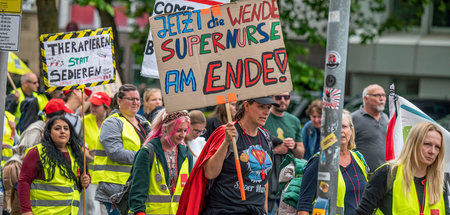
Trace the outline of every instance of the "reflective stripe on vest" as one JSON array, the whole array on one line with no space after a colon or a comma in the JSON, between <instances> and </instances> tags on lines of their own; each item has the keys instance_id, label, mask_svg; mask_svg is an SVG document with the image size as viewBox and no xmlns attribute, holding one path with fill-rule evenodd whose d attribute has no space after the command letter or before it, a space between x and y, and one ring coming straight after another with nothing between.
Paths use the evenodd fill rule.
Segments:
<instances>
[{"instance_id":1,"label":"reflective stripe on vest","mask_svg":"<svg viewBox=\"0 0 450 215\"><path fill-rule=\"evenodd\" d=\"M130 164L124 164L112 161L106 154L102 145L99 140L95 146L96 152L94 159L93 166L94 171L93 176L96 182L102 182L118 184L124 185L129 177L132 165ZM134 128L125 118L121 116L117 113L114 113L105 120L114 117L118 119L122 122L122 141L124 149L137 152L140 148L141 144L140 138Z\"/></svg>"},{"instance_id":2,"label":"reflective stripe on vest","mask_svg":"<svg viewBox=\"0 0 450 215\"><path fill-rule=\"evenodd\" d=\"M34 179L30 187L30 201L33 214L77 214L80 200L80 194L75 184L77 184L71 180L60 174L60 168L56 164L53 179L49 181L37 179ZM67 148L69 152L71 165L73 174L77 175L78 166L70 148ZM49 164L43 164L45 180L49 178L47 171L50 168ZM43 149L42 143L35 146L38 150L40 158L42 157Z\"/></svg>"},{"instance_id":3,"label":"reflective stripe on vest","mask_svg":"<svg viewBox=\"0 0 450 215\"><path fill-rule=\"evenodd\" d=\"M188 157L184 160L181 166L177 180L175 192L172 196L169 190L168 183L166 183L165 174L162 164L157 157L156 152L155 154L153 164L150 173L150 180L147 199L145 203L146 209L146 214L156 214L160 215L165 214L177 214L178 204L182 192L189 176L189 162ZM158 182L155 179L155 174L161 174L162 181ZM166 189L162 191L161 186L161 185L166 185ZM182 179L186 181L181 182Z\"/></svg>"},{"instance_id":4,"label":"reflective stripe on vest","mask_svg":"<svg viewBox=\"0 0 450 215\"><path fill-rule=\"evenodd\" d=\"M1 163L1 167L3 167L7 160L9 160L12 156L13 155L12 148L14 144L14 138L13 134L14 130L10 127L8 121L10 121L14 122L16 120L15 119L14 115L13 115L7 111L4 111L6 119L4 123L5 127L5 131L3 135L3 146Z\"/></svg>"},{"instance_id":5,"label":"reflective stripe on vest","mask_svg":"<svg viewBox=\"0 0 450 215\"><path fill-rule=\"evenodd\" d=\"M344 180L341 172L339 167L338 176L338 184L337 203L337 214L341 214L343 215L345 210L344 205L346 189L345 181ZM360 170L362 171L365 177L365 178L367 182L367 172L366 167L364 163L354 151L350 151L351 156L352 156L358 165Z\"/></svg>"},{"instance_id":6,"label":"reflective stripe on vest","mask_svg":"<svg viewBox=\"0 0 450 215\"><path fill-rule=\"evenodd\" d=\"M414 181L412 182L410 188L409 193L406 197L403 188L403 165L399 165L397 169L397 173L395 177L393 184L392 193L392 215L407 214L420 214L419 204L419 200L418 199ZM427 179L426 186L426 190L427 192L425 196L425 202L424 215L437 214L441 214L441 215L445 214L445 209L444 196L442 196L438 202L433 205L429 205L428 184L429 181ZM432 214L431 210L435 210Z\"/></svg>"}]
</instances>

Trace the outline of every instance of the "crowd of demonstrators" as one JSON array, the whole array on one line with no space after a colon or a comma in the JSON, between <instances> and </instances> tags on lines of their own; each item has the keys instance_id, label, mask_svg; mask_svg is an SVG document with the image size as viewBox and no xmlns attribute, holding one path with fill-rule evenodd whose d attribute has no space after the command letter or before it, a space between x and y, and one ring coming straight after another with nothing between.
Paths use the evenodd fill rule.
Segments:
<instances>
[{"instance_id":1,"label":"crowd of demonstrators","mask_svg":"<svg viewBox=\"0 0 450 215\"><path fill-rule=\"evenodd\" d=\"M397 159L378 168L370 180L367 186L356 214L371 214L376 211L379 214L450 214L447 185L445 185L444 176L444 171L445 159L444 161L445 146L443 134L440 128L436 125L430 122L423 122L416 125L410 130L400 155Z\"/></svg>"},{"instance_id":2,"label":"crowd of demonstrators","mask_svg":"<svg viewBox=\"0 0 450 215\"><path fill-rule=\"evenodd\" d=\"M225 104L220 104L215 107L215 108L213 112L211 113L207 119L206 128L206 133L202 135L207 141L209 137L218 127L227 123L228 123L227 113ZM236 102L231 102L229 103L230 107L230 111L232 118L233 119L236 113Z\"/></svg>"},{"instance_id":3,"label":"crowd of demonstrators","mask_svg":"<svg viewBox=\"0 0 450 215\"><path fill-rule=\"evenodd\" d=\"M338 175L337 203L337 214L354 214L355 209L357 208L361 200L367 180L367 166L362 155L358 151L354 151L355 145L355 138L354 125L352 122L352 118L349 112L343 109L340 149L340 155ZM318 179L318 172L320 156L318 154L310 159L304 170L303 179L301 185L300 193L297 207L298 215L309 215L313 210L313 203L316 197ZM325 184L324 190L329 188Z\"/></svg>"},{"instance_id":4,"label":"crowd of demonstrators","mask_svg":"<svg viewBox=\"0 0 450 215\"><path fill-rule=\"evenodd\" d=\"M184 140L190 129L190 119L187 112L176 112L166 113L162 110L156 117L152 126L151 132L144 145L137 153L133 164L131 185L128 202L130 209L133 213L138 215L153 214L176 214L178 207L178 203L180 196L183 191L193 165L193 159L188 149L184 144Z\"/></svg>"},{"instance_id":5,"label":"crowd of demonstrators","mask_svg":"<svg viewBox=\"0 0 450 215\"><path fill-rule=\"evenodd\" d=\"M310 120L303 126L302 131L302 138L305 149L304 159L308 160L312 156L317 153L320 149L320 133L322 117L322 108L323 104L322 100L318 99L313 101L306 110L306 114L309 116Z\"/></svg>"},{"instance_id":6,"label":"crowd of demonstrators","mask_svg":"<svg viewBox=\"0 0 450 215\"><path fill-rule=\"evenodd\" d=\"M262 127L269 131L271 135L281 140L282 141L273 141L273 162L272 173L269 180L269 196L268 198L269 214L274 215L278 209L280 201L280 197L277 195L280 172L281 172L280 165L283 161L288 153L292 154L296 158L303 158L304 148L302 143L301 128L300 120L295 116L287 112L286 111L289 106L291 97L290 93L287 92L272 96L272 98L278 105L271 106L270 113L264 126Z\"/></svg>"},{"instance_id":7,"label":"crowd of demonstrators","mask_svg":"<svg viewBox=\"0 0 450 215\"><path fill-rule=\"evenodd\" d=\"M90 178L83 167L82 143L76 134L73 126L64 116L55 116L49 120L45 127L44 136L41 143L30 149L26 155L23 161L18 184L20 204L22 214L77 214L80 201L80 192L83 187L87 187L90 182Z\"/></svg>"},{"instance_id":8,"label":"crowd of demonstrators","mask_svg":"<svg viewBox=\"0 0 450 215\"><path fill-rule=\"evenodd\" d=\"M321 100L314 100L305 111L310 119L302 128L299 119L286 111L290 103L290 93L285 93L230 103L231 114L234 122L228 123L225 105L218 105L208 119L202 111L197 110L166 113L163 106L161 91L157 89L145 89L142 96L143 106L143 115L138 114L141 104L141 97L137 88L130 84L122 85L112 99L104 92L92 92L86 88L82 97L81 89L51 92L51 100L37 92L37 76L31 73L22 77L22 88L7 96L2 156L4 197L4 209L11 214L83 214L81 188L86 187L86 214L120 214L112 202L112 196L123 191L127 180L131 176L128 205L132 214L278 214L280 165L287 155L292 158L309 160L303 172L303 180L295 180L300 189L297 210L299 215L311 213L316 195L322 113L323 104ZM376 210L385 214L396 214L404 212L431 214L450 214L443 176L444 143L441 130L432 123L418 124L411 130L400 158L385 165L385 138L388 118L383 112L386 96L382 86L371 84L363 90L363 107L351 114L343 110L337 204L340 214L371 214ZM231 139L236 139L238 156L245 187L246 200L242 202ZM83 166L83 151L88 159L87 170ZM81 109L83 96L88 107ZM369 170L375 174L367 183ZM85 108L89 114L82 119L82 112ZM46 115L37 114L41 109Z\"/></svg>"},{"instance_id":9,"label":"crowd of demonstrators","mask_svg":"<svg viewBox=\"0 0 450 215\"><path fill-rule=\"evenodd\" d=\"M193 110L189 112L189 116L191 121L191 126L185 138L185 142L189 149L193 157L193 162L195 163L203 148L206 143L206 142L205 138L200 136L206 133L206 119L202 111L197 110Z\"/></svg>"},{"instance_id":10,"label":"crowd of demonstrators","mask_svg":"<svg viewBox=\"0 0 450 215\"><path fill-rule=\"evenodd\" d=\"M94 171L94 177L98 184L95 195L95 199L103 203L106 207L109 214L119 214L118 209L112 207L110 196L121 191L129 177L135 155L140 148L150 130L150 124L142 115L137 115L140 105L140 99L138 90L134 85L128 84L123 84L117 93L117 99L118 109L114 110L108 118L103 123L100 133L100 142L97 144L93 167Z\"/></svg>"},{"instance_id":11,"label":"crowd of demonstrators","mask_svg":"<svg viewBox=\"0 0 450 215\"><path fill-rule=\"evenodd\" d=\"M383 111L385 107L386 97L384 89L380 86L376 84L373 84L366 87L362 92L363 102L363 106L358 110L352 113L353 120L355 127L355 133L356 149L363 154L369 166L369 171L372 172L381 165L385 163L386 143L386 137L388 121L388 116Z\"/></svg>"},{"instance_id":12,"label":"crowd of demonstrators","mask_svg":"<svg viewBox=\"0 0 450 215\"><path fill-rule=\"evenodd\" d=\"M268 181L272 165L272 147L270 134L260 127L265 124L272 105L279 105L269 97L262 97L237 102L236 107L235 123L230 122L216 129L209 138L198 159L183 192L180 200L179 209L177 214L267 214ZM245 190L246 200L242 202L236 171L234 153L238 153ZM237 152L233 152L231 142L233 138L236 138Z\"/></svg>"}]
</instances>

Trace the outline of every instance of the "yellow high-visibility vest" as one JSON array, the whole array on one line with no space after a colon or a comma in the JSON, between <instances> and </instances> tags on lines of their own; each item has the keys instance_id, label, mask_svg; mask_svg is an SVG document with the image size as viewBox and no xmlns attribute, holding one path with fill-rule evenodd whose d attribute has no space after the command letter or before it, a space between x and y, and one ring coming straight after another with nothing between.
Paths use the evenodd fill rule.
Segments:
<instances>
[{"instance_id":1,"label":"yellow high-visibility vest","mask_svg":"<svg viewBox=\"0 0 450 215\"><path fill-rule=\"evenodd\" d=\"M67 178L60 173L60 168L56 165L53 179L50 181L34 179L30 187L30 201L33 214L52 214L56 215L65 214L77 214L80 201L80 193L76 186L77 182ZM67 147L70 156L72 169L70 170L77 176L78 165L75 160L70 147ZM41 161L44 171L45 179L49 179L46 170L50 168L49 164L45 164ZM40 157L42 156L43 150L42 144L39 144L33 147L37 147Z\"/></svg>"}]
</instances>

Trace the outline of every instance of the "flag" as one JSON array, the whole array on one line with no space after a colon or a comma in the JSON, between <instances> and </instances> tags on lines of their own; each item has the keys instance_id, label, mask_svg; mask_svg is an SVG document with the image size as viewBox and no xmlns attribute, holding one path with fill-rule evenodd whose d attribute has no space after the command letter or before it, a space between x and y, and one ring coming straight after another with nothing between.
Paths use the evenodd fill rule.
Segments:
<instances>
[{"instance_id":1,"label":"flag","mask_svg":"<svg viewBox=\"0 0 450 215\"><path fill-rule=\"evenodd\" d=\"M13 73L20 75L23 75L27 73L32 72L22 60L16 55L12 52L9 52L8 61L8 66L7 68L8 72Z\"/></svg>"},{"instance_id":2,"label":"flag","mask_svg":"<svg viewBox=\"0 0 450 215\"><path fill-rule=\"evenodd\" d=\"M415 124L426 121L434 123L440 127L443 133L444 143L450 143L450 133L444 128L438 124L431 118L418 108L410 102L402 97L395 94L394 84L390 85L389 104L389 108L390 118L387 131L386 142L386 161L392 160L399 157L404 143L408 134L410 130ZM450 162L450 145L445 148L445 162L448 163ZM446 164L445 172L450 172L450 166Z\"/></svg>"}]
</instances>

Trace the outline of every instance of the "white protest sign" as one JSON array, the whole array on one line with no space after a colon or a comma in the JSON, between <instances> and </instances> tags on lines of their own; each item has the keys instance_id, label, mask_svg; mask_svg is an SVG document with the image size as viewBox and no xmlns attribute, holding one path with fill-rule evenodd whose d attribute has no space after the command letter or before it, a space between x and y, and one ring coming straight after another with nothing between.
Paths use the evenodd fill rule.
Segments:
<instances>
[{"instance_id":1,"label":"white protest sign","mask_svg":"<svg viewBox=\"0 0 450 215\"><path fill-rule=\"evenodd\" d=\"M112 32L111 28L101 28L94 30L86 30L74 32L51 34L41 35L41 53L43 62L44 76L44 82L49 91L60 89L64 90L77 88L81 85L88 87L112 83L115 81L115 72L114 49Z\"/></svg>"},{"instance_id":2,"label":"white protest sign","mask_svg":"<svg viewBox=\"0 0 450 215\"><path fill-rule=\"evenodd\" d=\"M212 6L230 2L230 0L194 0L156 0L154 6L153 15L157 15L187 10L191 10L207 8ZM152 36L150 28L144 54L144 58L142 64L141 72L141 76L150 78L154 78L159 79L158 69L154 51L154 45Z\"/></svg>"}]
</instances>

